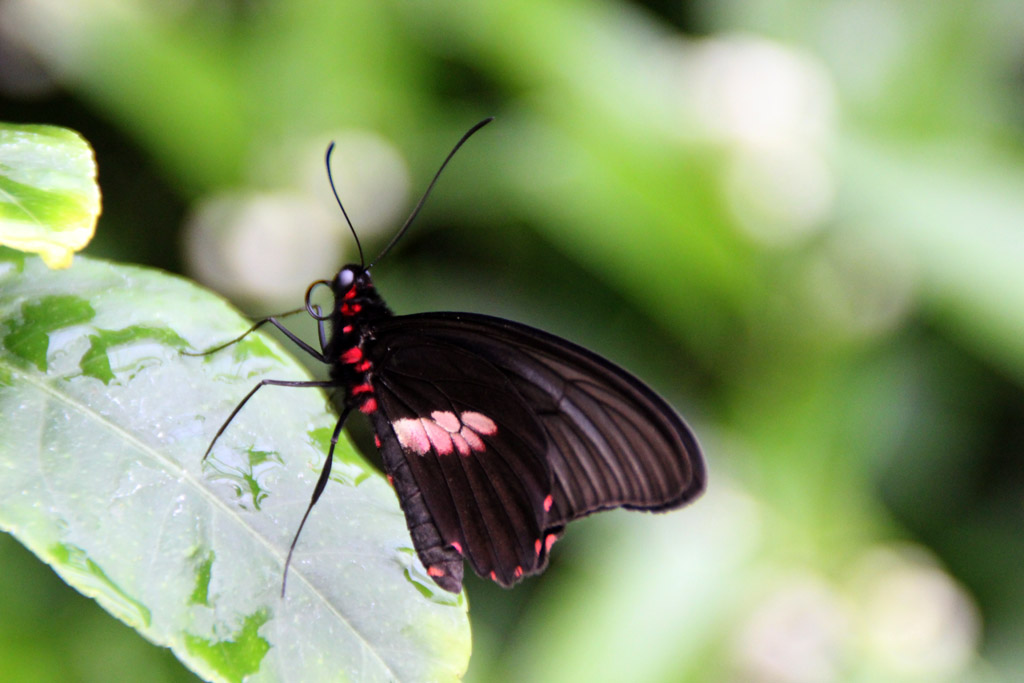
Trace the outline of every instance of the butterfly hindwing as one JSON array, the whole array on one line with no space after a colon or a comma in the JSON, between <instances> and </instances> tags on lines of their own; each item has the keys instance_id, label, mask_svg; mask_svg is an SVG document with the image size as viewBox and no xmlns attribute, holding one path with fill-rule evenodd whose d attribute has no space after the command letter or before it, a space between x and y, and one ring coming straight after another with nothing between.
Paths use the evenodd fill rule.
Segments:
<instances>
[{"instance_id":1,"label":"butterfly hindwing","mask_svg":"<svg viewBox=\"0 0 1024 683\"><path fill-rule=\"evenodd\" d=\"M509 586L522 576L542 570L547 552L537 553L536 542L542 535L545 514L542 503L550 490L548 471L543 459L545 439L540 425L504 375L486 360L462 348L411 335L402 335L381 345L387 351L373 362L377 370L374 384L378 407L374 425L384 450L386 469L407 468L415 484L414 498L421 499L436 528L439 543L462 552L477 572ZM432 549L416 546L426 566L435 578L446 568L435 565ZM403 461L391 462L397 443Z\"/></svg>"},{"instance_id":2,"label":"butterfly hindwing","mask_svg":"<svg viewBox=\"0 0 1024 683\"><path fill-rule=\"evenodd\" d=\"M652 510L671 509L691 499L703 489L704 472L696 442L686 425L665 402L632 376L585 349L535 329L488 316L436 313L388 318L375 325L373 349L378 410L373 418L387 469L393 475L419 555L433 577L450 576L452 557L442 557L435 546L465 555L477 572L507 586L544 569L550 548L568 521L600 510L618 506ZM412 528L432 524L432 531Z\"/></svg>"}]
</instances>

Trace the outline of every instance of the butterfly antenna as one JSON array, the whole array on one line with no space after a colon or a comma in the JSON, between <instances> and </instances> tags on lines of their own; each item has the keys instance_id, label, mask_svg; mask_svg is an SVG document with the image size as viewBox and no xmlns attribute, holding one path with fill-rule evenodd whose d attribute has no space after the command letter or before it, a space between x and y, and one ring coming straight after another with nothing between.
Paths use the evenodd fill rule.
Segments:
<instances>
[{"instance_id":1,"label":"butterfly antenna","mask_svg":"<svg viewBox=\"0 0 1024 683\"><path fill-rule=\"evenodd\" d=\"M363 252L359 238L351 222L336 190L332 174L330 161L332 153L335 147L335 143L333 140L329 145L326 152L325 159L326 168L331 190L356 242L360 257L360 266L365 264Z\"/></svg>"},{"instance_id":2,"label":"butterfly antenna","mask_svg":"<svg viewBox=\"0 0 1024 683\"><path fill-rule=\"evenodd\" d=\"M454 146L439 168L428 187L406 221L389 243L371 263L365 270L369 270L384 257L403 236L422 208L446 166L461 146L477 131L492 121L495 117L488 117L475 125L466 132Z\"/></svg>"}]
</instances>

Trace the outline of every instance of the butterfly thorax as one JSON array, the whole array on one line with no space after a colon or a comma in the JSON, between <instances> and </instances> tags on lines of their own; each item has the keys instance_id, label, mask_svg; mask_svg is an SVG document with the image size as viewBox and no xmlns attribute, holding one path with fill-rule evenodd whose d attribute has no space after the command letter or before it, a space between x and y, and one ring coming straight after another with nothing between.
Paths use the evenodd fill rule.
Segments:
<instances>
[{"instance_id":1,"label":"butterfly thorax","mask_svg":"<svg viewBox=\"0 0 1024 683\"><path fill-rule=\"evenodd\" d=\"M369 272L357 265L348 265L341 269L330 285L335 299L330 317L330 336L327 346L326 353L332 364L331 377L346 389L346 403L354 406L366 414L374 412L377 407L372 384L373 365L367 354L367 345L372 339L373 322L393 315L375 289Z\"/></svg>"}]
</instances>

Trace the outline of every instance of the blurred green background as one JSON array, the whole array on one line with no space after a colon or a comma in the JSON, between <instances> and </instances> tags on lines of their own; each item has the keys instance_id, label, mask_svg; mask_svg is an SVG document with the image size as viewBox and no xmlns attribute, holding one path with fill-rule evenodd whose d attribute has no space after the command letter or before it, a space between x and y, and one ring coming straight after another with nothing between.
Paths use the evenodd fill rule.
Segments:
<instances>
[{"instance_id":1,"label":"blurred green background","mask_svg":"<svg viewBox=\"0 0 1024 683\"><path fill-rule=\"evenodd\" d=\"M300 0L0 0L0 120L65 125L80 131L96 148L105 209L88 254L182 272L224 293L253 315L296 307L307 284L358 258L327 187L321 155L333 138L337 187L370 254L382 248L459 134L485 115L498 118L459 153L407 238L375 271L377 285L396 311L469 310L516 318L589 345L644 377L675 404L701 438L710 465L709 491L691 508L665 515L612 512L576 523L554 552L550 571L507 592L479 579L467 581L475 648L467 679L474 681L1014 681L1024 669L1024 154L1024 7L1017 1L752 0L613 2L543 0L490 3ZM190 680L183 667L64 585L9 537L0 538L0 679L23 681Z\"/></svg>"}]
</instances>

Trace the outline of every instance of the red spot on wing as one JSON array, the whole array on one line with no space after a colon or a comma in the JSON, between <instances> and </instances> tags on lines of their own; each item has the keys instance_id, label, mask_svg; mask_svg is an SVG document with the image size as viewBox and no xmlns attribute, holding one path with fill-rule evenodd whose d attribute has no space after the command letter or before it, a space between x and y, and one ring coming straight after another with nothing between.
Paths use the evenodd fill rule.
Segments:
<instances>
[{"instance_id":1,"label":"red spot on wing","mask_svg":"<svg viewBox=\"0 0 1024 683\"><path fill-rule=\"evenodd\" d=\"M553 498L550 494L545 497L543 503L544 511L547 512L551 510L553 503Z\"/></svg>"},{"instance_id":2,"label":"red spot on wing","mask_svg":"<svg viewBox=\"0 0 1024 683\"><path fill-rule=\"evenodd\" d=\"M374 435L374 440L375 446L379 449L381 446L381 441L379 435L375 434Z\"/></svg>"},{"instance_id":3,"label":"red spot on wing","mask_svg":"<svg viewBox=\"0 0 1024 683\"><path fill-rule=\"evenodd\" d=\"M394 487L394 481L392 475L388 474L387 473L386 477L389 484L393 489Z\"/></svg>"},{"instance_id":4,"label":"red spot on wing","mask_svg":"<svg viewBox=\"0 0 1024 683\"><path fill-rule=\"evenodd\" d=\"M441 568L436 566L432 566L427 568L427 572L429 576L434 577L440 577L445 576L445 571Z\"/></svg>"},{"instance_id":5,"label":"red spot on wing","mask_svg":"<svg viewBox=\"0 0 1024 683\"><path fill-rule=\"evenodd\" d=\"M497 582L498 580L497 576L495 572L496 571L491 571L489 576L491 580Z\"/></svg>"},{"instance_id":6,"label":"red spot on wing","mask_svg":"<svg viewBox=\"0 0 1024 683\"><path fill-rule=\"evenodd\" d=\"M545 548L546 552L550 552L550 550L554 543L558 540L557 536L553 534L548 534L545 540Z\"/></svg>"},{"instance_id":7,"label":"red spot on wing","mask_svg":"<svg viewBox=\"0 0 1024 683\"><path fill-rule=\"evenodd\" d=\"M539 558L543 546L542 542L539 538L535 540L534 548L535 546L535 553Z\"/></svg>"},{"instance_id":8,"label":"red spot on wing","mask_svg":"<svg viewBox=\"0 0 1024 683\"><path fill-rule=\"evenodd\" d=\"M363 359L363 352L361 348L357 346L355 346L343 352L340 357L340 362L344 364L353 364Z\"/></svg>"},{"instance_id":9,"label":"red spot on wing","mask_svg":"<svg viewBox=\"0 0 1024 683\"><path fill-rule=\"evenodd\" d=\"M461 556L463 553L462 547L460 543L456 541L454 541L450 544Z\"/></svg>"},{"instance_id":10,"label":"red spot on wing","mask_svg":"<svg viewBox=\"0 0 1024 683\"><path fill-rule=\"evenodd\" d=\"M517 566L514 571L514 578L517 579L521 578L523 574L523 569L521 566Z\"/></svg>"},{"instance_id":11,"label":"red spot on wing","mask_svg":"<svg viewBox=\"0 0 1024 683\"><path fill-rule=\"evenodd\" d=\"M376 399L370 396L358 409L365 414L371 414L376 411L378 407Z\"/></svg>"}]
</instances>

